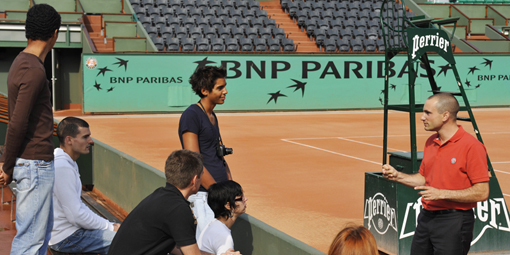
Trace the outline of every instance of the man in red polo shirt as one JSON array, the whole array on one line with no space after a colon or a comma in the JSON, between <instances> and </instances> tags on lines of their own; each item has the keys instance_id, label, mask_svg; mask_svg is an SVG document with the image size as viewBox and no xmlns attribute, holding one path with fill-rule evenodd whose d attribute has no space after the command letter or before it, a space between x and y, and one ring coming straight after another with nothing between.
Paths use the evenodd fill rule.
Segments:
<instances>
[{"instance_id":1,"label":"man in red polo shirt","mask_svg":"<svg viewBox=\"0 0 510 255\"><path fill-rule=\"evenodd\" d=\"M460 107L454 96L448 93L440 93L429 97L425 103L421 120L423 121L425 130L437 132L429 137L425 144L424 155L419 172L415 174L407 174L397 171L388 164L384 165L382 171L385 178L396 181L420 191L422 204L424 208L420 213L411 248L411 255L424 254L467 254L473 237L474 215L472 208L476 207L477 202L487 200L489 193L489 182L486 151L485 146L455 122Z\"/></svg>"}]
</instances>

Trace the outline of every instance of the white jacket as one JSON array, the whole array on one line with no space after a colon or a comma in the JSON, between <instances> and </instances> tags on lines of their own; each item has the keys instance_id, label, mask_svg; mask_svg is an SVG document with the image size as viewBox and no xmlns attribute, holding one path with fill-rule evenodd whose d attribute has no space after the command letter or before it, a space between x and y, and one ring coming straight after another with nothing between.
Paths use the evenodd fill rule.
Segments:
<instances>
[{"instance_id":1,"label":"white jacket","mask_svg":"<svg viewBox=\"0 0 510 255\"><path fill-rule=\"evenodd\" d=\"M78 166L67 153L60 148L55 148L54 153L55 177L53 192L53 206L54 222L49 245L57 244L72 234L79 229L108 229L114 231L113 223L99 216L92 211L82 202L81 197L82 184L79 177L80 177Z\"/></svg>"}]
</instances>

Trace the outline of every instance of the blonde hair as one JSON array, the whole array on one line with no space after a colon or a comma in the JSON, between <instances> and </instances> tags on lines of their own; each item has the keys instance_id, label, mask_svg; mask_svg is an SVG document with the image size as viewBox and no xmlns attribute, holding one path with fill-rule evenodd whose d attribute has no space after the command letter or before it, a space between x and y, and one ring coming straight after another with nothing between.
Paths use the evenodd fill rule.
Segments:
<instances>
[{"instance_id":1,"label":"blonde hair","mask_svg":"<svg viewBox=\"0 0 510 255\"><path fill-rule=\"evenodd\" d=\"M329 250L328 255L379 255L378 251L377 246L375 239L369 230L362 226L348 226L340 231L335 238L332 243Z\"/></svg>"}]
</instances>

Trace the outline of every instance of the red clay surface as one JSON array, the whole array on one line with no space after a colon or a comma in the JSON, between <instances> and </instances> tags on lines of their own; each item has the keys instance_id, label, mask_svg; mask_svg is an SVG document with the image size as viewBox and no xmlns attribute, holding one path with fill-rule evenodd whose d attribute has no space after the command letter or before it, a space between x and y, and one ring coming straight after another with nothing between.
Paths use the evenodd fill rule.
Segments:
<instances>
[{"instance_id":1,"label":"red clay surface","mask_svg":"<svg viewBox=\"0 0 510 255\"><path fill-rule=\"evenodd\" d=\"M288 234L326 253L334 236L348 222L363 224L364 190L364 173L381 171L382 147L383 111L337 111L332 112L270 113L219 113L218 118L225 146L234 148L234 154L226 157L232 171L233 178L242 185L249 200L247 213ZM177 133L180 114L160 114L162 115L82 116L90 123L93 137L114 147L158 169L163 170L165 160L172 151L181 148ZM510 154L508 148L510 141L510 108L495 109L475 109L474 114L505 196L510 197ZM390 116L389 145L390 151L410 151L408 113L392 112ZM422 150L425 140L431 133L424 131L421 122L417 122L418 149ZM468 131L472 131L471 123L459 122Z\"/></svg>"},{"instance_id":2,"label":"red clay surface","mask_svg":"<svg viewBox=\"0 0 510 255\"><path fill-rule=\"evenodd\" d=\"M288 234L326 253L334 236L349 222L363 224L364 188L364 172L380 172L382 160L383 111L336 111L330 112L272 113L217 113L224 143L234 149L234 154L227 157L234 179L242 185L249 200L247 213ZM172 151L180 148L177 130L180 114L149 115L82 116L91 126L93 137L161 170L167 157ZM510 141L510 108L495 109L474 109L475 116L505 197L510 197L510 154L508 148ZM408 113L392 112L390 116L389 145L390 151L410 151ZM431 133L424 131L421 122L417 122L418 149L422 150L425 140ZM8 246L1 242L0 254L8 254ZM472 130L470 123L460 122L468 132ZM2 206L4 216L10 207ZM0 230L0 240L4 239Z\"/></svg>"}]
</instances>

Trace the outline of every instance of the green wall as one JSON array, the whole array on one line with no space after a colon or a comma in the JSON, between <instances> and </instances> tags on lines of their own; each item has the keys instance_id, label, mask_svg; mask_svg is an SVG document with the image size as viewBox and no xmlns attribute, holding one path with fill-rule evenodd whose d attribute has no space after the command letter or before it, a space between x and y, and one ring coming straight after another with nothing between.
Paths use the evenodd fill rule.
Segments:
<instances>
[{"instance_id":1,"label":"green wall","mask_svg":"<svg viewBox=\"0 0 510 255\"><path fill-rule=\"evenodd\" d=\"M196 68L203 65L225 65L227 69L227 86L228 94L224 105L218 106L216 110L229 111L317 110L344 109L381 109L382 91L384 83L383 55L362 55L340 54L330 55L268 54L228 54L113 54L83 54L83 63L92 60L93 65L83 68L84 112L180 112L199 99L193 92L188 82L189 77ZM510 75L507 71L508 55L457 55L456 59L458 71L463 82L472 106L503 106L510 105ZM392 59L389 81L393 89L390 97L390 104L407 103L407 55L400 55ZM458 88L451 68L446 61L436 55L430 56L435 79L443 91L457 92ZM423 103L430 94L430 87L424 68L419 68L420 77L416 81L417 103Z\"/></svg>"}]
</instances>

